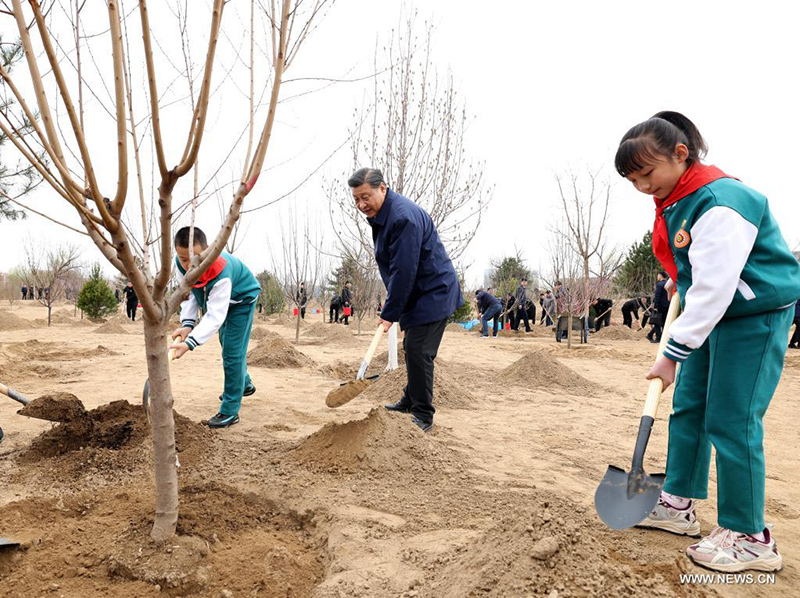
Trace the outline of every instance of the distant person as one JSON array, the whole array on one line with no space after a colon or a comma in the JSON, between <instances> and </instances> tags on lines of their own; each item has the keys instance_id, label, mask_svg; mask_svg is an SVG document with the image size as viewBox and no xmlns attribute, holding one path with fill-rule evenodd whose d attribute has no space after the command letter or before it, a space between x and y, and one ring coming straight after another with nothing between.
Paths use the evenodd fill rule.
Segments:
<instances>
[{"instance_id":1,"label":"distant person","mask_svg":"<svg viewBox=\"0 0 800 598\"><path fill-rule=\"evenodd\" d=\"M175 359L180 359L184 355L209 341L217 333L222 349L222 361L224 373L224 391L220 397L221 403L216 414L207 420L206 424L211 428L225 428L238 423L242 397L254 394L256 390L247 371L246 355L251 333L255 311L255 303L261 291L259 282L248 268L237 258L223 251L193 285L187 299L181 303L181 327L172 332L173 343L170 348L175 350ZM181 275L185 276L190 264L190 253L189 249L190 227L180 228L174 238L176 254L175 263ZM208 247L206 236L201 229L194 227L194 255L199 254ZM204 314L199 317L200 309Z\"/></svg>"},{"instance_id":2,"label":"distant person","mask_svg":"<svg viewBox=\"0 0 800 598\"><path fill-rule=\"evenodd\" d=\"M351 284L350 280L346 282L341 292L341 302L344 313L342 320L344 325L349 325L349 317L353 315Z\"/></svg>"},{"instance_id":3,"label":"distant person","mask_svg":"<svg viewBox=\"0 0 800 598\"><path fill-rule=\"evenodd\" d=\"M405 333L403 344L408 382L400 400L385 407L391 411L411 413L413 423L425 433L432 428L435 409L433 404L435 360L449 317L464 303L456 272L429 214L416 203L388 189L381 172L371 168L362 168L353 174L348 182L357 209L367 216L374 242L374 254L387 295L378 323L387 331L395 321Z\"/></svg>"},{"instance_id":4,"label":"distant person","mask_svg":"<svg viewBox=\"0 0 800 598\"><path fill-rule=\"evenodd\" d=\"M653 309L650 320L651 328L647 335L648 340L653 343L659 343L661 340L663 327L669 308L669 301L668 294L665 288L668 278L666 272L662 271L657 274L657 281L655 286L653 304Z\"/></svg>"},{"instance_id":5,"label":"distant person","mask_svg":"<svg viewBox=\"0 0 800 598\"><path fill-rule=\"evenodd\" d=\"M532 300L528 299L526 302L526 308L527 316L532 326L536 326L536 304Z\"/></svg>"},{"instance_id":6,"label":"distant person","mask_svg":"<svg viewBox=\"0 0 800 598\"><path fill-rule=\"evenodd\" d=\"M539 325L543 324L545 320L544 301L545 293L541 293L540 292L538 301L540 308L540 314Z\"/></svg>"},{"instance_id":7,"label":"distant person","mask_svg":"<svg viewBox=\"0 0 800 598\"><path fill-rule=\"evenodd\" d=\"M525 332L531 332L526 306L527 298L527 293L526 289L527 285L527 279L523 277L520 281L514 296L515 314L514 324L512 326L515 331L519 329L520 322L524 320L525 324Z\"/></svg>"},{"instance_id":8,"label":"distant person","mask_svg":"<svg viewBox=\"0 0 800 598\"><path fill-rule=\"evenodd\" d=\"M308 298L304 283L300 283L300 286L296 294L296 300L298 307L300 318L303 319L305 318L306 308Z\"/></svg>"},{"instance_id":9,"label":"distant person","mask_svg":"<svg viewBox=\"0 0 800 598\"><path fill-rule=\"evenodd\" d=\"M625 302L622 307L623 323L626 326L632 329L633 320L639 321L639 310L643 305L642 297L636 297Z\"/></svg>"},{"instance_id":10,"label":"distant person","mask_svg":"<svg viewBox=\"0 0 800 598\"><path fill-rule=\"evenodd\" d=\"M129 281L123 291L126 305L126 315L131 321L135 321L138 304L138 297L132 283Z\"/></svg>"},{"instance_id":11,"label":"distant person","mask_svg":"<svg viewBox=\"0 0 800 598\"><path fill-rule=\"evenodd\" d=\"M604 327L610 326L612 313L611 312L613 306L613 302L611 299L603 298L598 298L593 301L593 305L596 313L594 324L594 328L595 332L599 332Z\"/></svg>"},{"instance_id":12,"label":"distant person","mask_svg":"<svg viewBox=\"0 0 800 598\"><path fill-rule=\"evenodd\" d=\"M339 323L339 312L341 308L342 304L340 295L335 292L330 301L329 308L329 323Z\"/></svg>"},{"instance_id":13,"label":"distant person","mask_svg":"<svg viewBox=\"0 0 800 598\"><path fill-rule=\"evenodd\" d=\"M547 290L544 294L542 306L543 313L542 314L543 319L546 326L552 326L554 323L554 319L556 312L556 300L551 290Z\"/></svg>"},{"instance_id":14,"label":"distant person","mask_svg":"<svg viewBox=\"0 0 800 598\"><path fill-rule=\"evenodd\" d=\"M28 290L27 286L22 286L21 291L22 295L22 299L23 301L27 299Z\"/></svg>"},{"instance_id":15,"label":"distant person","mask_svg":"<svg viewBox=\"0 0 800 598\"><path fill-rule=\"evenodd\" d=\"M641 329L645 328L647 325L652 313L652 296L643 296L641 299L641 305L643 308L642 316L640 326Z\"/></svg>"},{"instance_id":16,"label":"distant person","mask_svg":"<svg viewBox=\"0 0 800 598\"><path fill-rule=\"evenodd\" d=\"M489 337L488 326L488 321L493 320L493 332L492 336L496 337L498 333L499 322L498 321L498 316L503 309L499 300L487 291L478 290L476 293L476 302L481 324L481 337Z\"/></svg>"},{"instance_id":17,"label":"distant person","mask_svg":"<svg viewBox=\"0 0 800 598\"><path fill-rule=\"evenodd\" d=\"M501 322L504 328L511 328L514 323L514 293L508 293L505 297L503 304L503 315L501 319ZM508 323L508 326L505 324Z\"/></svg>"},{"instance_id":18,"label":"distant person","mask_svg":"<svg viewBox=\"0 0 800 598\"><path fill-rule=\"evenodd\" d=\"M117 288L115 288L114 294L116 302L120 304L121 298L120 290Z\"/></svg>"},{"instance_id":19,"label":"distant person","mask_svg":"<svg viewBox=\"0 0 800 598\"><path fill-rule=\"evenodd\" d=\"M799 298L795 305L794 310L794 318L793 322L795 326L794 332L789 344L789 348L800 349L800 300Z\"/></svg>"}]
</instances>

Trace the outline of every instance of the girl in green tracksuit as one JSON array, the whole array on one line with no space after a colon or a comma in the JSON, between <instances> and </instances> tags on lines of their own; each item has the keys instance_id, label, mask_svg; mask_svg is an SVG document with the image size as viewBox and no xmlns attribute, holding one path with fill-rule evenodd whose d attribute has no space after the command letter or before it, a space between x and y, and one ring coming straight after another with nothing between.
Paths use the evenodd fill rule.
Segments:
<instances>
[{"instance_id":1,"label":"girl in green tracksuit","mask_svg":"<svg viewBox=\"0 0 800 598\"><path fill-rule=\"evenodd\" d=\"M647 378L662 377L665 387L674 382L677 363L681 364L673 399L665 486L656 508L640 526L700 537L700 527L695 514L695 499L706 499L712 445L716 452L718 503L718 526L707 536L687 549L688 556L701 566L729 573L749 569L772 571L780 569L783 563L770 529L765 526L765 464L763 446L763 417L780 379L794 304L800 295L800 265L790 251L770 211L765 197L717 168L700 163L708 148L694 123L677 112L662 112L630 129L622 139L615 158L615 168L641 192L654 196L656 211L652 248L681 295L683 312L670 329L668 344Z\"/></svg>"}]
</instances>

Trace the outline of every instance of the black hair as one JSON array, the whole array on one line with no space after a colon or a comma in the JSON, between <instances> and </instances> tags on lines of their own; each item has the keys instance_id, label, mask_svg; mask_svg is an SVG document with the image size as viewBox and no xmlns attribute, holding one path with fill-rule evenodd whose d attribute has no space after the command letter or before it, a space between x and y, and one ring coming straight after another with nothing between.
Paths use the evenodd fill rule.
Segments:
<instances>
[{"instance_id":1,"label":"black hair","mask_svg":"<svg viewBox=\"0 0 800 598\"><path fill-rule=\"evenodd\" d=\"M345 286L349 284L351 284L351 282L352 281L348 280L345 282Z\"/></svg>"},{"instance_id":2,"label":"black hair","mask_svg":"<svg viewBox=\"0 0 800 598\"><path fill-rule=\"evenodd\" d=\"M174 238L174 245L177 247L188 248L189 244L190 231L190 227L186 226L178 230ZM193 238L194 244L199 244L204 250L208 245L205 233L199 227L194 227L194 236Z\"/></svg>"},{"instance_id":3,"label":"black hair","mask_svg":"<svg viewBox=\"0 0 800 598\"><path fill-rule=\"evenodd\" d=\"M694 123L680 113L671 111L662 111L645 121L633 127L623 136L615 156L615 168L621 176L626 177L652 163L660 157L671 157L677 144L682 143L689 149L689 155L686 161L687 165L697 162L706 155L708 149L705 141Z\"/></svg>"},{"instance_id":4,"label":"black hair","mask_svg":"<svg viewBox=\"0 0 800 598\"><path fill-rule=\"evenodd\" d=\"M383 174L380 170L373 168L361 168L354 173L348 180L348 186L351 188L357 188L367 182L372 188L378 188L381 183L386 184Z\"/></svg>"},{"instance_id":5,"label":"black hair","mask_svg":"<svg viewBox=\"0 0 800 598\"><path fill-rule=\"evenodd\" d=\"M663 278L666 279L668 278L668 276L666 272L662 270L663 271L659 271L658 274L659 275Z\"/></svg>"}]
</instances>

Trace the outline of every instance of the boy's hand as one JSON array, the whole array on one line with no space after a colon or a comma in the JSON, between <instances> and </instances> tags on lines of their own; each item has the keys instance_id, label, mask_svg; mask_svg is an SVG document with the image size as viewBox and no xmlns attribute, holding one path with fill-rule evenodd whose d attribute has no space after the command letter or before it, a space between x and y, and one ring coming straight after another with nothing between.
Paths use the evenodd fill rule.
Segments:
<instances>
[{"instance_id":1,"label":"boy's hand","mask_svg":"<svg viewBox=\"0 0 800 598\"><path fill-rule=\"evenodd\" d=\"M181 358L184 354L190 350L188 345L184 342L176 342L171 345L168 350L173 352L173 359L176 360Z\"/></svg>"},{"instance_id":2,"label":"boy's hand","mask_svg":"<svg viewBox=\"0 0 800 598\"><path fill-rule=\"evenodd\" d=\"M674 382L677 363L663 355L659 356L654 365L646 377L649 380L660 377L663 382L663 389L666 390Z\"/></svg>"},{"instance_id":3,"label":"boy's hand","mask_svg":"<svg viewBox=\"0 0 800 598\"><path fill-rule=\"evenodd\" d=\"M193 329L189 327L182 327L175 330L172 334L171 338L174 340L179 337L181 342L186 340L186 339Z\"/></svg>"}]
</instances>

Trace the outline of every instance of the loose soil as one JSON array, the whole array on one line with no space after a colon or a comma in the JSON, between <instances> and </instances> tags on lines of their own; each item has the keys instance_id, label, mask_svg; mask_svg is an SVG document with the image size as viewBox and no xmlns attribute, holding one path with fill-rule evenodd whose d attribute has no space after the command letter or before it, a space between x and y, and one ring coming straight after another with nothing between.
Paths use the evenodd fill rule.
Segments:
<instances>
[{"instance_id":1,"label":"loose soil","mask_svg":"<svg viewBox=\"0 0 800 598\"><path fill-rule=\"evenodd\" d=\"M127 330L120 323L113 321L109 321L96 329L94 333L103 334L127 334Z\"/></svg>"},{"instance_id":2,"label":"loose soil","mask_svg":"<svg viewBox=\"0 0 800 598\"><path fill-rule=\"evenodd\" d=\"M256 347L249 352L247 358L248 365L267 368L296 368L313 367L315 364L311 359L293 347L281 337L268 337L258 343Z\"/></svg>"},{"instance_id":3,"label":"loose soil","mask_svg":"<svg viewBox=\"0 0 800 598\"><path fill-rule=\"evenodd\" d=\"M0 549L0 597L148 598L156 596L366 598L664 596L686 597L719 595L736 598L793 598L800 583L800 497L794 421L800 416L800 350L787 353L784 375L765 419L765 448L768 465L766 519L773 525L786 564L773 584L681 584L681 573L705 573L683 556L690 539L646 530L609 531L594 514L592 495L608 465L628 465L655 349L647 342L590 336L590 343L569 349L552 338L526 334L480 340L475 334L445 333L436 363L435 426L427 435L411 423L409 414L388 413L381 405L398 400L405 381L404 367L384 373L386 356L377 355L372 366L382 376L355 399L334 410L325 405L326 394L342 379L352 379L369 342L368 333L350 347L319 336L301 348L306 365L293 369L249 364L258 392L243 401L240 424L220 431L199 424L215 412L223 379L219 344L210 342L171 365L179 465L180 508L177 534L167 545L153 545L148 536L153 515L152 448L149 426L140 406L142 383L147 377L141 334L119 334L99 348L94 325L7 329L0 334L0 380L34 396L68 392L85 405L86 415L59 425L18 415L19 404L0 397L0 420L6 435L0 447L0 535L22 542L20 549ZM671 390L666 391L644 462L647 471L664 471ZM708 500L699 501L698 514L704 534L716 525L716 474L712 464ZM44 307L26 302L7 311L30 323L47 317ZM290 340L292 327L266 325L270 334L251 343L255 352L270 339ZM305 326L323 323L315 313Z\"/></svg>"},{"instance_id":4,"label":"loose soil","mask_svg":"<svg viewBox=\"0 0 800 598\"><path fill-rule=\"evenodd\" d=\"M646 333L631 329L624 325L613 325L605 327L593 335L596 337L605 340L641 340L646 339Z\"/></svg>"}]
</instances>

